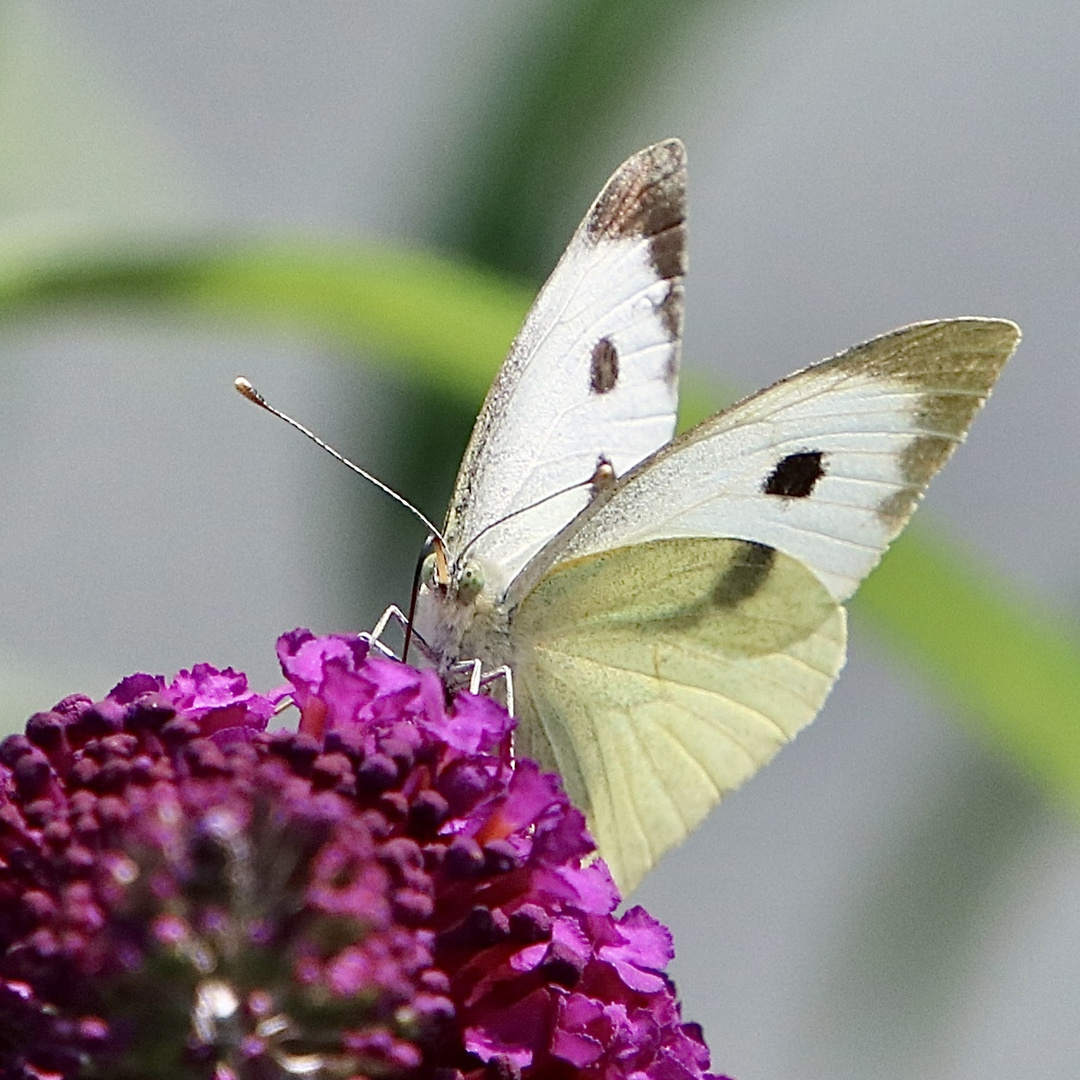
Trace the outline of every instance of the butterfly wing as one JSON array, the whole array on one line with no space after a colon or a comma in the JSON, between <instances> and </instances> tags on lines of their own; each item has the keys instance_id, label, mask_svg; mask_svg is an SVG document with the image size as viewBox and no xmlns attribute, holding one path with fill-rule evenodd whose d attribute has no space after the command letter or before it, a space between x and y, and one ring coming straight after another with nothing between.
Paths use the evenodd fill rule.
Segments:
<instances>
[{"instance_id":1,"label":"butterfly wing","mask_svg":"<svg viewBox=\"0 0 1080 1080\"><path fill-rule=\"evenodd\" d=\"M518 599L512 626L521 751L561 770L574 799L586 810L599 847L624 891L632 888L663 851L681 841L723 795L748 777L817 713L844 660L843 600L851 594L910 516L929 481L962 438L1019 338L1015 325L997 320L964 319L921 324L880 337L782 381L705 422L651 457L599 497L519 576L510 593Z\"/></svg>"},{"instance_id":2,"label":"butterfly wing","mask_svg":"<svg viewBox=\"0 0 1080 1080\"><path fill-rule=\"evenodd\" d=\"M537 299L483 405L459 472L444 532L452 560L474 539L470 550L510 581L538 550L585 506L591 494L586 484L603 457L621 474L670 440L675 426L685 252L685 163L682 143L674 139L645 149L622 165L599 195ZM533 508L488 532L485 528L524 506ZM580 486L554 499L549 497L573 485Z\"/></svg>"},{"instance_id":3,"label":"butterfly wing","mask_svg":"<svg viewBox=\"0 0 1080 1080\"><path fill-rule=\"evenodd\" d=\"M515 701L519 719L516 750L560 772L572 801L586 810L594 837L620 888L628 893L666 850L682 841L724 794L752 775L817 714L845 660L845 612L807 567L769 547L731 539L681 538L619 548L562 563L526 598L515 621L515 636L523 645L514 666Z\"/></svg>"},{"instance_id":4,"label":"butterfly wing","mask_svg":"<svg viewBox=\"0 0 1080 1080\"><path fill-rule=\"evenodd\" d=\"M785 379L714 416L658 452L582 518L556 555L561 560L621 545L674 536L728 536L768 544L809 566L838 601L847 600L905 525L929 483L961 441L1019 340L1019 328L1005 320L966 318L916 324L878 337Z\"/></svg>"}]
</instances>

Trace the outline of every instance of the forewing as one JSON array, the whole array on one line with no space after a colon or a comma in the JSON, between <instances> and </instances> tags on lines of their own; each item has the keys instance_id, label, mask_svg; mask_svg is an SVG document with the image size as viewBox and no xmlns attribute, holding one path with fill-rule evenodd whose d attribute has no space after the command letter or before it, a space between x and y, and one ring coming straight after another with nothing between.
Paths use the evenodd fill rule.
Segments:
<instances>
[{"instance_id":1,"label":"forewing","mask_svg":"<svg viewBox=\"0 0 1080 1080\"><path fill-rule=\"evenodd\" d=\"M837 601L849 597L907 521L931 479L962 439L1019 339L1019 328L1007 321L967 318L917 324L872 340L784 380L703 423L646 461L585 512L530 570L535 578L551 563L623 545L676 536L722 536L754 541L776 548L810 567ZM521 595L534 585L527 573L515 587Z\"/></svg>"},{"instance_id":2,"label":"forewing","mask_svg":"<svg viewBox=\"0 0 1080 1080\"><path fill-rule=\"evenodd\" d=\"M541 504L485 533L471 550L510 578L587 503L591 493L586 483L604 458L621 474L670 440L675 426L685 252L685 164L682 143L672 140L645 149L623 164L599 195L537 299L485 401L460 468L445 529L452 559L488 526L516 510ZM577 483L575 491L540 502Z\"/></svg>"},{"instance_id":3,"label":"forewing","mask_svg":"<svg viewBox=\"0 0 1080 1080\"><path fill-rule=\"evenodd\" d=\"M817 714L844 660L845 613L809 569L769 547L742 541L698 538L657 541L576 559L556 567L522 603L515 619L514 687L519 721L516 750L560 771L572 801L585 810L600 851L624 893L630 891L664 851L682 841L720 798L754 773Z\"/></svg>"}]
</instances>

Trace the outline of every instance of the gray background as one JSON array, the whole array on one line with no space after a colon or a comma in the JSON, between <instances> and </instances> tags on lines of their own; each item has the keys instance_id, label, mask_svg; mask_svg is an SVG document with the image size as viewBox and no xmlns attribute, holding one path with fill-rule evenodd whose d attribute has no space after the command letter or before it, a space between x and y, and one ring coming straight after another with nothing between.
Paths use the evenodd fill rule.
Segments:
<instances>
[{"instance_id":1,"label":"gray background","mask_svg":"<svg viewBox=\"0 0 1080 1080\"><path fill-rule=\"evenodd\" d=\"M949 0L750 4L721 24L721 5L691 25L569 179L574 195L549 225L552 260L605 176L628 152L668 134L683 136L691 158L691 250L686 365L752 389L856 341L914 319L961 314L1007 315L1023 325L1026 340L971 439L931 492L926 513L1019 584L1075 618L1078 590L1076 297L1080 262L1080 4ZM674 928L685 1016L703 1023L717 1069L746 1080L1080 1075L1080 846L1076 826L959 725L855 622L849 667L819 722L661 865L635 897ZM386 474L394 471L395 383L312 341L78 312L3 329L0 407L0 669L5 707L28 712L78 688L98 695L129 670L171 671L201 659L247 669L260 686L274 685L273 637L298 623L325 630L362 627L408 583L386 578L373 539L392 510L230 392L240 371L346 451ZM517 0L138 3L133 0L8 3L0 17L0 206L9 232L58 214L108 221L295 228L421 245L439 217L443 178L491 101L490 87L545 5Z\"/></svg>"}]
</instances>

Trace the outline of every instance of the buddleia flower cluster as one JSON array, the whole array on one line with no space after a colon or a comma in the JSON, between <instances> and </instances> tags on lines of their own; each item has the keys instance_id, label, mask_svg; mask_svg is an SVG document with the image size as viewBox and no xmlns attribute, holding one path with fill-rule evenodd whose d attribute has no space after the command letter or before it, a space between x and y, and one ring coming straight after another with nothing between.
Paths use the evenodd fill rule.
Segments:
<instances>
[{"instance_id":1,"label":"buddleia flower cluster","mask_svg":"<svg viewBox=\"0 0 1080 1080\"><path fill-rule=\"evenodd\" d=\"M684 1023L665 968L673 953L669 932L639 907L617 915L618 891L557 779L511 754L512 718L491 698L460 693L450 700L436 675L372 653L366 639L297 631L280 638L277 651L288 684L269 695L254 693L239 673L200 664L171 680L143 674L127 677L101 700L70 696L0 743L0 1075L7 1080L269 1080L298 1076L318 1080L697 1080L708 1076L708 1053L697 1025Z\"/></svg>"}]
</instances>

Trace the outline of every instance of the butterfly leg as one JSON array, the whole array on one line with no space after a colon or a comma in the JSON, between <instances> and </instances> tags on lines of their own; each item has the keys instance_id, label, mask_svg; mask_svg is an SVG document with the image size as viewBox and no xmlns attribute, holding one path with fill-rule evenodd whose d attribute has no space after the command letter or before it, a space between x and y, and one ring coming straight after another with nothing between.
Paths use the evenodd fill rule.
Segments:
<instances>
[{"instance_id":1,"label":"butterfly leg","mask_svg":"<svg viewBox=\"0 0 1080 1080\"><path fill-rule=\"evenodd\" d=\"M394 659L398 659L397 655L380 640L390 622L394 622L405 632L408 627L408 619L398 606L392 604L383 613L372 630L367 633L361 633L360 637L367 641L386 656ZM414 632L414 639L421 651L428 656L428 650L425 642Z\"/></svg>"},{"instance_id":2,"label":"butterfly leg","mask_svg":"<svg viewBox=\"0 0 1080 1080\"><path fill-rule=\"evenodd\" d=\"M470 662L465 662L471 669L469 680L469 692L474 695L478 693L481 685L482 671L482 664L480 659L476 658Z\"/></svg>"},{"instance_id":3,"label":"butterfly leg","mask_svg":"<svg viewBox=\"0 0 1080 1080\"><path fill-rule=\"evenodd\" d=\"M446 682L449 689L454 690L462 690L462 684L467 680L466 690L470 693L475 694L479 692L482 679L482 662L478 659L466 661L458 661L449 665L446 674Z\"/></svg>"},{"instance_id":4,"label":"butterfly leg","mask_svg":"<svg viewBox=\"0 0 1080 1080\"><path fill-rule=\"evenodd\" d=\"M479 686L490 686L501 679L503 683L506 708L510 714L514 715L513 681L511 668L507 665L503 665L485 674L479 681Z\"/></svg>"},{"instance_id":5,"label":"butterfly leg","mask_svg":"<svg viewBox=\"0 0 1080 1080\"><path fill-rule=\"evenodd\" d=\"M395 621L403 628L408 624L405 615L397 605L391 604L382 614L370 634L362 635L371 638L373 642L377 641L383 633L391 620Z\"/></svg>"},{"instance_id":6,"label":"butterfly leg","mask_svg":"<svg viewBox=\"0 0 1080 1080\"><path fill-rule=\"evenodd\" d=\"M509 712L513 713L512 673L509 667L504 665L487 672L483 672L481 659L461 661L451 665L449 674L453 677L461 679L468 678L467 691L475 695L501 681L504 687L505 704Z\"/></svg>"}]
</instances>

